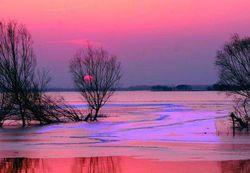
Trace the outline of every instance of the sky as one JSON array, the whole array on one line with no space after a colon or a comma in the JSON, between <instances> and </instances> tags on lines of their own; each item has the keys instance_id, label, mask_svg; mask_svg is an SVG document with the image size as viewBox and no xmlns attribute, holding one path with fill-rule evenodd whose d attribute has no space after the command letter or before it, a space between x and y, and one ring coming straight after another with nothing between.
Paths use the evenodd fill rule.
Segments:
<instances>
[{"instance_id":1,"label":"sky","mask_svg":"<svg viewBox=\"0 0 250 173\"><path fill-rule=\"evenodd\" d=\"M44 0L40 1L30 0L0 0L0 20L15 20L26 25L33 37L35 51L38 61L40 67L48 69L52 78L50 87L72 87L72 80L69 71L69 62L77 50L85 45L89 42L97 46L101 46L112 54L116 55L122 64L123 77L121 81L121 86L140 85L153 85L160 84L164 85L187 84L213 84L218 80L214 63L216 52L235 32L242 36L250 36L250 0L201 0Z\"/></svg>"}]
</instances>

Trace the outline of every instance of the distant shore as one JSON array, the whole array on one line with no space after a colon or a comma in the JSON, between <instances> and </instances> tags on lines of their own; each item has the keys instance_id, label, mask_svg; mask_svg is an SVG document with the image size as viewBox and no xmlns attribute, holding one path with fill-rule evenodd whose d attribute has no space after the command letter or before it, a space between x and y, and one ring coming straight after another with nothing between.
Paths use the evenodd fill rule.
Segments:
<instances>
[{"instance_id":1,"label":"distant shore","mask_svg":"<svg viewBox=\"0 0 250 173\"><path fill-rule=\"evenodd\" d=\"M232 90L239 89L239 88L231 86L225 86L216 84L212 85L188 85L182 84L184 85L140 85L125 87L121 87L114 89L117 91L227 91ZM77 89L73 88L64 88L56 87L52 87L45 90L48 92L74 92L78 91Z\"/></svg>"}]
</instances>

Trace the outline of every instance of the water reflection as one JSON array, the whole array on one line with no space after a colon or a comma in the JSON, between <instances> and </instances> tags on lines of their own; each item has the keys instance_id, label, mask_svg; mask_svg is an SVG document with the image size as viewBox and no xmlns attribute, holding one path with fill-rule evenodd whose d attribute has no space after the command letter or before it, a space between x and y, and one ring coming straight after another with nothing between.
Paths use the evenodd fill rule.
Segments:
<instances>
[{"instance_id":1,"label":"water reflection","mask_svg":"<svg viewBox=\"0 0 250 173\"><path fill-rule=\"evenodd\" d=\"M94 157L90 158L83 158L61 159L41 159L35 158L37 159L29 158L8 158L0 159L0 173L37 173L56 172L61 173L65 172L74 173L115 173L120 172L119 157Z\"/></svg>"},{"instance_id":2,"label":"water reflection","mask_svg":"<svg viewBox=\"0 0 250 173\"><path fill-rule=\"evenodd\" d=\"M77 158L76 157L75 162L72 167L72 173L94 173L115 173L120 172L120 158L118 157L93 157L91 158Z\"/></svg>"},{"instance_id":3,"label":"water reflection","mask_svg":"<svg viewBox=\"0 0 250 173\"><path fill-rule=\"evenodd\" d=\"M221 162L222 173L249 173L250 171L250 161L248 160L240 160L236 161L225 161Z\"/></svg>"},{"instance_id":4,"label":"water reflection","mask_svg":"<svg viewBox=\"0 0 250 173\"><path fill-rule=\"evenodd\" d=\"M227 161L217 162L179 162L155 161L144 159L137 159L126 157L93 157L91 158L79 158L57 159L53 159L13 158L8 158L0 159L0 173L121 173L148 173L146 172L164 173L169 171L173 173L179 173L183 172L190 173L200 172L202 170L203 173L211 172L218 173L250 173L250 160Z\"/></svg>"},{"instance_id":5,"label":"water reflection","mask_svg":"<svg viewBox=\"0 0 250 173\"><path fill-rule=\"evenodd\" d=\"M28 173L35 173L35 169L42 163L42 159L37 159L19 158L8 158L4 159L0 159L0 173L21 173L23 172Z\"/></svg>"}]
</instances>

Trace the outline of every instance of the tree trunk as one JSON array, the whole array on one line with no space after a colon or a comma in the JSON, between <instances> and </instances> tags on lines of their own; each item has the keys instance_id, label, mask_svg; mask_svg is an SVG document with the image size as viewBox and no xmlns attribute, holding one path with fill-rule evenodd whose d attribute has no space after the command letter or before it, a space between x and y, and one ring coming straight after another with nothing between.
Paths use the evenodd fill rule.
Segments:
<instances>
[{"instance_id":1,"label":"tree trunk","mask_svg":"<svg viewBox=\"0 0 250 173\"><path fill-rule=\"evenodd\" d=\"M92 115L90 112L85 119L83 120L87 122L91 117Z\"/></svg>"},{"instance_id":2,"label":"tree trunk","mask_svg":"<svg viewBox=\"0 0 250 173\"><path fill-rule=\"evenodd\" d=\"M18 92L16 92L15 95L16 100L18 105L19 105L19 112L21 117L22 123L22 127L25 127L26 126L25 115L23 107L22 102L21 100Z\"/></svg>"},{"instance_id":3,"label":"tree trunk","mask_svg":"<svg viewBox=\"0 0 250 173\"><path fill-rule=\"evenodd\" d=\"M95 115L93 121L97 121L97 120L99 109L96 109L95 111Z\"/></svg>"},{"instance_id":4,"label":"tree trunk","mask_svg":"<svg viewBox=\"0 0 250 173\"><path fill-rule=\"evenodd\" d=\"M234 114L232 112L231 115L230 115L233 122L233 136L235 136L235 123Z\"/></svg>"},{"instance_id":5,"label":"tree trunk","mask_svg":"<svg viewBox=\"0 0 250 173\"><path fill-rule=\"evenodd\" d=\"M22 121L22 127L25 127L26 126L25 115L25 114L22 109L22 106L20 104L20 113Z\"/></svg>"},{"instance_id":6,"label":"tree trunk","mask_svg":"<svg viewBox=\"0 0 250 173\"><path fill-rule=\"evenodd\" d=\"M22 123L22 127L25 127L26 125L25 119L25 115L22 113L21 112Z\"/></svg>"},{"instance_id":7,"label":"tree trunk","mask_svg":"<svg viewBox=\"0 0 250 173\"><path fill-rule=\"evenodd\" d=\"M235 130L235 122L238 122L241 128L241 129L248 128L248 123L243 121L242 119L238 117L233 113L230 114L232 115L230 115L233 121L233 127Z\"/></svg>"}]
</instances>

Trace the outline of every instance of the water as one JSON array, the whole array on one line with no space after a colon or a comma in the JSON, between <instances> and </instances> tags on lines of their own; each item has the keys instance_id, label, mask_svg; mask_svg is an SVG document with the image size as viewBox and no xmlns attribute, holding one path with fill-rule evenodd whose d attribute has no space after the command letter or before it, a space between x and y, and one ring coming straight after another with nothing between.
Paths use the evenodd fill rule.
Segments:
<instances>
[{"instance_id":1,"label":"water","mask_svg":"<svg viewBox=\"0 0 250 173\"><path fill-rule=\"evenodd\" d=\"M107 116L107 118L100 118L98 122L90 123L81 122L79 123L57 124L39 127L34 127L23 129L0 129L0 158L10 158L15 159L21 158L32 161L32 158L48 161L48 159L68 158L70 163L75 161L76 158L101 158L106 157L110 158L115 157L131 160L136 163L142 160L147 161L151 163L151 160L157 161L156 165L161 163L171 166L170 162L200 162L207 166L211 162L216 165L231 161L232 165L237 165L232 161L245 161L248 169L250 156L250 139L247 134L243 134L232 137L230 126L226 120L230 111L232 111L233 100L224 93L212 92L157 92L142 91L138 92L117 92L103 109L101 113ZM80 97L79 93L69 92L47 94L56 96L60 95L64 96L67 101L78 109L87 109L86 103ZM193 171L197 168L193 166Z\"/></svg>"},{"instance_id":2,"label":"water","mask_svg":"<svg viewBox=\"0 0 250 173\"><path fill-rule=\"evenodd\" d=\"M249 173L250 167L249 160L227 161L202 161L198 162L188 161L182 162L158 161L142 159L138 159L129 157L122 157L111 156L107 157L102 157L80 158L69 158L65 159L59 158L56 159L52 158L32 158L18 158L0 159L0 173L65 173Z\"/></svg>"}]
</instances>

